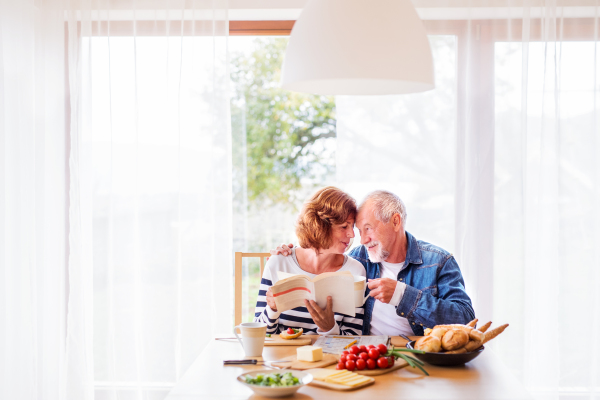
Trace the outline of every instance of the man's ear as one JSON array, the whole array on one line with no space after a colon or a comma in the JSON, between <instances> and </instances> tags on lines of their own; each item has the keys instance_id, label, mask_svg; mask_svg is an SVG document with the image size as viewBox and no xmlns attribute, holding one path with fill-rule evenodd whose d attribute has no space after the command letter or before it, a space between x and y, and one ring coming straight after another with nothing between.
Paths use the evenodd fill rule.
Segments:
<instances>
[{"instance_id":1,"label":"man's ear","mask_svg":"<svg viewBox=\"0 0 600 400\"><path fill-rule=\"evenodd\" d=\"M402 219L400 215L400 214L397 213L392 216L392 221L393 227L395 232L399 232L402 226Z\"/></svg>"}]
</instances>

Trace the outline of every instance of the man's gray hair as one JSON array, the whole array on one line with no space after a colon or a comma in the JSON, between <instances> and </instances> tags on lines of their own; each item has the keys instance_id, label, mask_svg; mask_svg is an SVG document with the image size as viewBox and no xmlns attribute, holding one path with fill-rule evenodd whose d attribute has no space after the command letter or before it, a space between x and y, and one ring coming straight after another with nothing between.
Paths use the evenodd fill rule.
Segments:
<instances>
[{"instance_id":1,"label":"man's gray hair","mask_svg":"<svg viewBox=\"0 0 600 400\"><path fill-rule=\"evenodd\" d=\"M358 209L360 211L367 202L372 202L375 216L378 220L384 223L388 223L394 214L399 213L402 219L402 228L404 228L406 224L407 214L405 205L401 199L396 195L388 191L380 190L369 193L361 203Z\"/></svg>"}]
</instances>

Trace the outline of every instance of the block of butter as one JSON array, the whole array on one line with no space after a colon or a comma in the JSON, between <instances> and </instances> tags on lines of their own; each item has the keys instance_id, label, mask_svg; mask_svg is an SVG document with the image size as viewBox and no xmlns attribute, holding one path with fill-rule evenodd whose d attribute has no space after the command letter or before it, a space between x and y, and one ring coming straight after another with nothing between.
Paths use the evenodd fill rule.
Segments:
<instances>
[{"instance_id":1,"label":"block of butter","mask_svg":"<svg viewBox=\"0 0 600 400\"><path fill-rule=\"evenodd\" d=\"M311 362L322 361L323 357L322 347L312 346L302 346L297 349L297 361L304 361Z\"/></svg>"}]
</instances>

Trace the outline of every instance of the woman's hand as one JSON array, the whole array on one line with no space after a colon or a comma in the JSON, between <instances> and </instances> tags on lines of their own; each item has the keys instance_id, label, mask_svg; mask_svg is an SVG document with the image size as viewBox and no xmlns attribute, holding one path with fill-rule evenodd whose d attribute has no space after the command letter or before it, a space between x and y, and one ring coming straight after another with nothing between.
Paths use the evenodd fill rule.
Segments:
<instances>
[{"instance_id":1,"label":"woman's hand","mask_svg":"<svg viewBox=\"0 0 600 400\"><path fill-rule=\"evenodd\" d=\"M271 309L272 310L276 312L277 310L276 304L275 300L273 296L271 287L269 287L266 294L266 298L267 304Z\"/></svg>"},{"instance_id":2,"label":"woman's hand","mask_svg":"<svg viewBox=\"0 0 600 400\"><path fill-rule=\"evenodd\" d=\"M335 323L334 314L332 308L332 297L328 295L327 300L327 304L325 309L321 309L317 303L311 300L304 300L307 309L313 319L314 322L322 332L327 332L334 328Z\"/></svg>"},{"instance_id":3,"label":"woman's hand","mask_svg":"<svg viewBox=\"0 0 600 400\"><path fill-rule=\"evenodd\" d=\"M274 250L270 250L271 255L280 255L287 256L292 254L292 250L295 246L291 243L287 245L286 244L282 244Z\"/></svg>"}]
</instances>

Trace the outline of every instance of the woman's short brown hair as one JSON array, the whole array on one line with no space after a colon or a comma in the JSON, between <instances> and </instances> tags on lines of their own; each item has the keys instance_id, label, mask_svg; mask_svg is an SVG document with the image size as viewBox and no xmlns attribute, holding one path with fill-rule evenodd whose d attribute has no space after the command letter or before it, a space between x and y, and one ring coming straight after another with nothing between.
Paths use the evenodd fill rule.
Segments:
<instances>
[{"instance_id":1,"label":"woman's short brown hair","mask_svg":"<svg viewBox=\"0 0 600 400\"><path fill-rule=\"evenodd\" d=\"M329 186L319 190L304 204L297 221L296 228L296 234L299 240L299 243L302 248L311 248L316 250L329 248L332 244L332 226L335 224L342 224L346 222L349 217L355 217L357 212L356 202L350 195L335 187Z\"/></svg>"}]
</instances>

